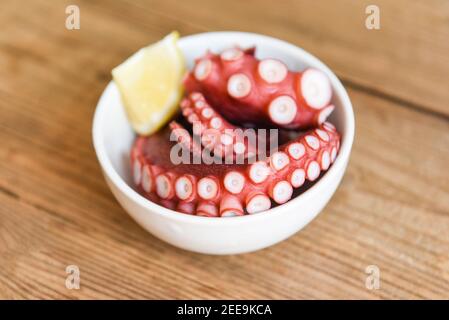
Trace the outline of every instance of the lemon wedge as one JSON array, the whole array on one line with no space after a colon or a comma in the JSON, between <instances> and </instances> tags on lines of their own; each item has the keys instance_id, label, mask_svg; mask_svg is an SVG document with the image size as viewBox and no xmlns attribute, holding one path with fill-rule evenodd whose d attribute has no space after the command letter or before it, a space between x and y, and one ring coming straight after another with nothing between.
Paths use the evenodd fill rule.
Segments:
<instances>
[{"instance_id":1,"label":"lemon wedge","mask_svg":"<svg viewBox=\"0 0 449 320\"><path fill-rule=\"evenodd\" d=\"M148 135L156 131L164 125L172 116L177 110L179 101L182 95L183 91L181 83L183 75L185 71L185 62L182 54L177 45L177 41L179 37L179 32L173 32L158 42L147 47L141 49L121 64L112 70L112 76L121 94L122 101L126 111L129 121L136 132L142 135Z\"/></svg>"}]
</instances>

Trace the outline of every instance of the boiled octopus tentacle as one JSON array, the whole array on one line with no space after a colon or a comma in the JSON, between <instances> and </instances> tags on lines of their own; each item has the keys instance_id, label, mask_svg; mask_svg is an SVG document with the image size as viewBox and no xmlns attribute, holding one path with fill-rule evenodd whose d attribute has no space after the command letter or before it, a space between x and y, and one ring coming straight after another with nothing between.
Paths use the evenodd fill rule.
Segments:
<instances>
[{"instance_id":1,"label":"boiled octopus tentacle","mask_svg":"<svg viewBox=\"0 0 449 320\"><path fill-rule=\"evenodd\" d=\"M159 131L147 137L137 137L131 152L132 177L139 190L150 200L163 206L183 213L214 217L226 217L257 213L270 209L273 205L282 204L290 200L295 189L300 188L307 181L314 181L334 162L340 147L340 135L334 126L326 120L335 107L331 103L332 94L329 80L322 72L314 69L307 69L303 72L292 72L280 61L273 59L256 60L254 48L245 50L235 47L218 54L208 53L196 61L194 69L185 76L184 83L187 95L180 103L181 116ZM257 136L257 140L245 139L248 128L275 128L279 134L274 141L284 141L279 149L271 150L272 137ZM305 134L292 129L309 129ZM230 161L242 158L247 162ZM264 151L270 155L264 158ZM178 157L181 152L182 162Z\"/></svg>"},{"instance_id":2,"label":"boiled octopus tentacle","mask_svg":"<svg viewBox=\"0 0 449 320\"><path fill-rule=\"evenodd\" d=\"M332 94L330 83L326 75L317 69L309 68L302 72L295 72L288 70L287 66L277 59L268 59L258 60L254 54L254 49L245 50L235 47L218 54L208 52L202 57L197 60L193 71L188 73L184 80L184 84L188 92L202 92L211 105L220 106L220 113L228 120L239 125L247 123L258 125L270 125L282 128L294 129L315 127L323 123L335 107L330 103Z\"/></svg>"},{"instance_id":3,"label":"boiled octopus tentacle","mask_svg":"<svg viewBox=\"0 0 449 320\"><path fill-rule=\"evenodd\" d=\"M168 127L148 137L138 137L132 149L131 156L134 182L143 193L151 200L164 206L184 213L215 217L224 217L258 213L267 210L272 207L272 202L279 204L287 202L292 196L294 188L298 188L304 184L305 180L313 181L334 162L340 145L340 135L332 124L326 122L316 128L293 140L281 146L278 151L272 154L264 161L260 161L250 164L213 164L209 165L193 164L173 164L170 155L175 142L168 143L171 131Z\"/></svg>"},{"instance_id":4,"label":"boiled octopus tentacle","mask_svg":"<svg viewBox=\"0 0 449 320\"><path fill-rule=\"evenodd\" d=\"M197 92L193 92L188 96L183 99L180 105L182 114L192 126L193 133L201 137L200 141L203 147L213 151L214 155L224 158L228 156L234 159L240 155L245 159L253 157L258 153L257 142L266 144L270 142L253 139L254 141L245 136L245 131L238 127L230 123L212 108L201 93ZM260 135L258 138L261 139Z\"/></svg>"}]
</instances>

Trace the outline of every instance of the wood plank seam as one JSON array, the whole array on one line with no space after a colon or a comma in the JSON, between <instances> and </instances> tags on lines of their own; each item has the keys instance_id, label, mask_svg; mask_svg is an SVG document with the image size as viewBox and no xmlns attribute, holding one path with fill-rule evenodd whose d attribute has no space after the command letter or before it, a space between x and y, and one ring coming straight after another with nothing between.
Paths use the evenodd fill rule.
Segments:
<instances>
[{"instance_id":1,"label":"wood plank seam","mask_svg":"<svg viewBox=\"0 0 449 320\"><path fill-rule=\"evenodd\" d=\"M386 101L391 102L399 106L403 107L425 114L442 119L449 122L449 115L442 112L437 111L423 105L400 97L393 94L390 94L379 89L374 87L364 85L355 81L349 79L341 75L337 74L338 77L342 82L344 86L368 95L382 99Z\"/></svg>"}]
</instances>

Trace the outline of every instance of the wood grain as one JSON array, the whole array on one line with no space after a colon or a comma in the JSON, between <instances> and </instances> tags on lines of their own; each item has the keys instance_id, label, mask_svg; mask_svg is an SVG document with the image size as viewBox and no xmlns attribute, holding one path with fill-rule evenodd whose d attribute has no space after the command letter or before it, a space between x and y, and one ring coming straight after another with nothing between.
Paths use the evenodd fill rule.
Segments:
<instances>
[{"instance_id":1,"label":"wood grain","mask_svg":"<svg viewBox=\"0 0 449 320\"><path fill-rule=\"evenodd\" d=\"M0 298L76 298L183 298L187 299L316 298L447 298L449 291L449 136L447 74L448 25L447 2L394 2L379 1L383 18L381 31L368 32L364 27L364 2L343 1L337 5L329 1L304 2L234 1L219 2L139 1L81 1L59 2L31 1L25 5L12 0L0 3L0 19L4 24L0 39L0 244ZM109 71L138 48L161 37L173 28L187 34L211 30L234 29L266 33L298 44L322 58L345 80L356 111L356 140L347 173L335 196L319 217L302 231L281 244L252 254L219 257L195 254L174 248L155 238L139 227L117 203L104 182L91 145L91 122L96 101L110 78ZM65 30L65 6L78 3L81 10L81 30ZM368 291L365 286L365 267L376 264L381 269L381 289ZM66 265L79 265L81 272L81 290L65 289Z\"/></svg>"}]
</instances>

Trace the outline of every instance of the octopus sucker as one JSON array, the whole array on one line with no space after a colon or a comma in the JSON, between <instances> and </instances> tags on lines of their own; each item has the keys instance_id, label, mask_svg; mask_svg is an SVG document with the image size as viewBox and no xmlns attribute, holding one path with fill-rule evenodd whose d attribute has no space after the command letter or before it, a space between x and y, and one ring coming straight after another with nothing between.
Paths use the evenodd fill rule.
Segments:
<instances>
[{"instance_id":1,"label":"octopus sucker","mask_svg":"<svg viewBox=\"0 0 449 320\"><path fill-rule=\"evenodd\" d=\"M275 153L271 155L270 160L271 167L276 171L279 171L283 169L289 165L290 160L288 156L285 152L279 151L281 152L275 152Z\"/></svg>"},{"instance_id":2,"label":"octopus sucker","mask_svg":"<svg viewBox=\"0 0 449 320\"><path fill-rule=\"evenodd\" d=\"M207 176L209 177L204 177L199 180L198 183L197 191L200 198L207 200L211 200L217 197L219 193L219 187L220 183L216 177L212 176Z\"/></svg>"},{"instance_id":3,"label":"octopus sucker","mask_svg":"<svg viewBox=\"0 0 449 320\"><path fill-rule=\"evenodd\" d=\"M281 61L274 59L264 59L259 62L258 67L258 73L261 78L268 83L272 84L273 83L279 83L286 79L288 72L287 67Z\"/></svg>"},{"instance_id":4,"label":"octopus sucker","mask_svg":"<svg viewBox=\"0 0 449 320\"><path fill-rule=\"evenodd\" d=\"M273 99L270 103L268 107L269 116L272 122L278 125L285 125L290 124L295 119L297 111L297 106L295 100L291 97L287 95L282 95L284 96L279 96Z\"/></svg>"},{"instance_id":5,"label":"octopus sucker","mask_svg":"<svg viewBox=\"0 0 449 320\"><path fill-rule=\"evenodd\" d=\"M317 121L318 124L321 124L326 121L327 117L332 113L335 108L335 106L334 105L330 105L321 110L318 116Z\"/></svg>"},{"instance_id":6,"label":"octopus sucker","mask_svg":"<svg viewBox=\"0 0 449 320\"><path fill-rule=\"evenodd\" d=\"M294 188L298 188L302 186L304 184L306 176L304 169L300 168L296 168L291 172L290 172L288 176L288 180Z\"/></svg>"},{"instance_id":7,"label":"octopus sucker","mask_svg":"<svg viewBox=\"0 0 449 320\"><path fill-rule=\"evenodd\" d=\"M181 201L177 204L176 209L176 210L182 213L193 215L196 214L196 207L195 203L189 202L185 202Z\"/></svg>"},{"instance_id":8,"label":"octopus sucker","mask_svg":"<svg viewBox=\"0 0 449 320\"><path fill-rule=\"evenodd\" d=\"M269 188L269 194L272 199L278 204L282 204L290 200L293 194L293 188L290 182L286 180L280 180L278 181L272 182Z\"/></svg>"},{"instance_id":9,"label":"octopus sucker","mask_svg":"<svg viewBox=\"0 0 449 320\"><path fill-rule=\"evenodd\" d=\"M306 168L307 174L307 179L311 181L313 181L317 179L319 177L320 173L320 166L318 162L314 160L311 160L307 165L307 170Z\"/></svg>"},{"instance_id":10,"label":"octopus sucker","mask_svg":"<svg viewBox=\"0 0 449 320\"><path fill-rule=\"evenodd\" d=\"M290 144L289 144L286 149L291 158L295 159L293 160L298 160L305 155L305 148L303 144L298 142L294 142Z\"/></svg>"},{"instance_id":11,"label":"octopus sucker","mask_svg":"<svg viewBox=\"0 0 449 320\"><path fill-rule=\"evenodd\" d=\"M133 168L133 174L134 182L137 186L138 185L141 183L142 170L142 166L141 162L137 161L134 161Z\"/></svg>"},{"instance_id":12,"label":"octopus sucker","mask_svg":"<svg viewBox=\"0 0 449 320\"><path fill-rule=\"evenodd\" d=\"M332 94L331 86L329 81L324 73L318 70L314 69L308 69L301 74L300 83L298 91L300 91L303 98L306 102L309 107L316 109L321 109L325 107L330 102Z\"/></svg>"},{"instance_id":13,"label":"octopus sucker","mask_svg":"<svg viewBox=\"0 0 449 320\"><path fill-rule=\"evenodd\" d=\"M200 216L213 217L217 217L218 215L218 210L217 206L214 202L208 201L200 201L196 209L196 214Z\"/></svg>"},{"instance_id":14,"label":"octopus sucker","mask_svg":"<svg viewBox=\"0 0 449 320\"><path fill-rule=\"evenodd\" d=\"M226 195L221 198L219 208L220 206L219 213L221 217L226 217L239 216L244 215L244 211L241 200L236 196L232 195Z\"/></svg>"},{"instance_id":15,"label":"octopus sucker","mask_svg":"<svg viewBox=\"0 0 449 320\"><path fill-rule=\"evenodd\" d=\"M319 154L321 154L320 159L321 159L320 164L321 162L321 169L323 170L327 170L329 168L330 164L330 155L328 150L324 150Z\"/></svg>"},{"instance_id":16,"label":"octopus sucker","mask_svg":"<svg viewBox=\"0 0 449 320\"><path fill-rule=\"evenodd\" d=\"M186 174L187 175L181 175L176 179L175 184L175 191L177 198L183 201L187 202L193 200L196 194L196 180L197 180L195 176Z\"/></svg>"},{"instance_id":17,"label":"octopus sucker","mask_svg":"<svg viewBox=\"0 0 449 320\"><path fill-rule=\"evenodd\" d=\"M253 214L265 211L271 208L271 202L268 196L265 194L261 192L255 192L249 194L246 199L246 210L249 214Z\"/></svg>"},{"instance_id":18,"label":"octopus sucker","mask_svg":"<svg viewBox=\"0 0 449 320\"><path fill-rule=\"evenodd\" d=\"M326 120L335 107L331 104L332 92L329 81L324 73L313 68L300 72L290 71L283 62L272 58L257 60L254 48L244 49L234 47L217 54L208 52L197 60L193 69L184 77L185 95L181 101L179 114L165 126L150 136L137 136L131 151L131 165L132 179L140 192L153 202L181 213L209 217L232 217L263 212L275 206L284 204L318 178L335 162L340 146L340 135L335 126ZM279 129L279 137L265 136L253 141L247 132L260 129ZM278 148L271 149L272 141L280 142ZM180 157L176 162L173 156Z\"/></svg>"},{"instance_id":19,"label":"octopus sucker","mask_svg":"<svg viewBox=\"0 0 449 320\"><path fill-rule=\"evenodd\" d=\"M197 63L197 64L194 71L194 75L196 79L200 81L206 79L209 75L211 72L212 66L212 62L208 59L204 59Z\"/></svg>"},{"instance_id":20,"label":"octopus sucker","mask_svg":"<svg viewBox=\"0 0 449 320\"><path fill-rule=\"evenodd\" d=\"M230 96L234 98L242 98L247 96L251 91L252 84L250 79L246 74L242 73L238 73L234 74L228 79L227 84L227 91Z\"/></svg>"},{"instance_id":21,"label":"octopus sucker","mask_svg":"<svg viewBox=\"0 0 449 320\"><path fill-rule=\"evenodd\" d=\"M164 173L157 176L155 181L156 183L156 194L162 199L168 200L174 197L175 194L174 189L174 174L169 172L165 173Z\"/></svg>"},{"instance_id":22,"label":"octopus sucker","mask_svg":"<svg viewBox=\"0 0 449 320\"><path fill-rule=\"evenodd\" d=\"M307 146L314 150L318 150L320 146L320 142L319 142L318 138L311 134L309 134L305 136L305 139Z\"/></svg>"},{"instance_id":23,"label":"octopus sucker","mask_svg":"<svg viewBox=\"0 0 449 320\"><path fill-rule=\"evenodd\" d=\"M239 172L237 171L230 171L225 174L223 181L223 184L225 189L232 194L238 194L243 190L246 180L245 176Z\"/></svg>"},{"instance_id":24,"label":"octopus sucker","mask_svg":"<svg viewBox=\"0 0 449 320\"><path fill-rule=\"evenodd\" d=\"M150 168L148 165L144 165L143 169L142 167L141 180L142 178L141 182L143 190L147 193L149 193L153 191L153 187L154 183L153 176L151 172Z\"/></svg>"},{"instance_id":25,"label":"octopus sucker","mask_svg":"<svg viewBox=\"0 0 449 320\"><path fill-rule=\"evenodd\" d=\"M322 140L326 142L329 141L329 135L326 133L327 132L320 129L316 129L315 132L316 135Z\"/></svg>"},{"instance_id":26,"label":"octopus sucker","mask_svg":"<svg viewBox=\"0 0 449 320\"><path fill-rule=\"evenodd\" d=\"M221 59L224 61L235 61L242 57L243 56L243 52L241 49L237 48L231 48L224 51L220 54Z\"/></svg>"}]
</instances>

